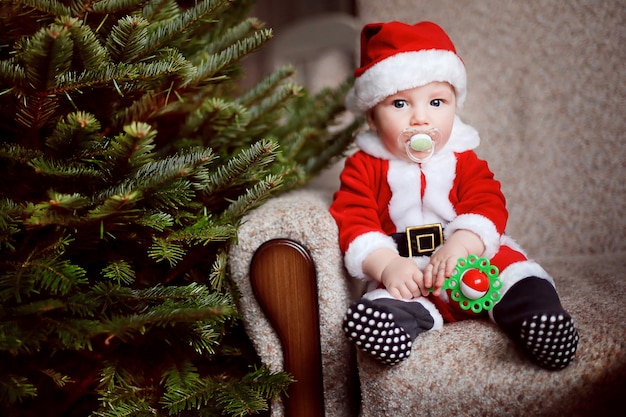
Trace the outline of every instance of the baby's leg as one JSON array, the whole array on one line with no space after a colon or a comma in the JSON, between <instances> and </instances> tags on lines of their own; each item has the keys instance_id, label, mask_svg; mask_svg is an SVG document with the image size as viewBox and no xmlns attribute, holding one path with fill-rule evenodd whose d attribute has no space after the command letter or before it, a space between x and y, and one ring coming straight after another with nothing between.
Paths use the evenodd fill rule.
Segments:
<instances>
[{"instance_id":1,"label":"baby's leg","mask_svg":"<svg viewBox=\"0 0 626 417\"><path fill-rule=\"evenodd\" d=\"M426 299L422 298L414 300L400 300L385 296L378 298L381 294L388 293L384 290L376 290L362 298L349 307L344 318L343 329L349 339L355 343L357 347L379 360L390 365L394 365L408 358L411 352L412 341L420 334L435 327L441 327L442 319L433 304Z\"/></svg>"},{"instance_id":2,"label":"baby's leg","mask_svg":"<svg viewBox=\"0 0 626 417\"><path fill-rule=\"evenodd\" d=\"M493 319L515 342L519 344L529 358L544 368L556 370L565 368L574 358L579 338L572 319L562 306L555 288L548 280L535 277L528 277L517 282L504 294L502 299L493 307Z\"/></svg>"}]
</instances>

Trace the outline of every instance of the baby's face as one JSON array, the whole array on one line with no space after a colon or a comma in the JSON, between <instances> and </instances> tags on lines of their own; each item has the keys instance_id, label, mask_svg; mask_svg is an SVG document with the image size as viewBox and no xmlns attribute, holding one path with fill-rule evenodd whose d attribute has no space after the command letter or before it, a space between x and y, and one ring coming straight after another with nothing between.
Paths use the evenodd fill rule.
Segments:
<instances>
[{"instance_id":1,"label":"baby's face","mask_svg":"<svg viewBox=\"0 0 626 417\"><path fill-rule=\"evenodd\" d=\"M435 154L448 142L454 121L456 110L456 96L453 88L448 82L432 82L423 86L401 91L388 97L368 111L366 115L369 127L378 133L385 147L397 158L411 161L407 155L405 144L397 139L404 128L411 127L425 131L436 128L440 131L440 137L435 144Z\"/></svg>"}]
</instances>

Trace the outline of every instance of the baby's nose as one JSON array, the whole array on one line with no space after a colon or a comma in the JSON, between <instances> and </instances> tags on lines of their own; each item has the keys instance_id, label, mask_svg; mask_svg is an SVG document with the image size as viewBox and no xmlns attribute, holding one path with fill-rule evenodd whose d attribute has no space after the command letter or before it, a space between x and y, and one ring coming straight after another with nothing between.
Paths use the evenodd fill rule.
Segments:
<instances>
[{"instance_id":1,"label":"baby's nose","mask_svg":"<svg viewBox=\"0 0 626 417\"><path fill-rule=\"evenodd\" d=\"M414 107L412 111L411 116L410 124L414 126L421 126L426 125L429 123L429 119L426 112L418 107Z\"/></svg>"}]
</instances>

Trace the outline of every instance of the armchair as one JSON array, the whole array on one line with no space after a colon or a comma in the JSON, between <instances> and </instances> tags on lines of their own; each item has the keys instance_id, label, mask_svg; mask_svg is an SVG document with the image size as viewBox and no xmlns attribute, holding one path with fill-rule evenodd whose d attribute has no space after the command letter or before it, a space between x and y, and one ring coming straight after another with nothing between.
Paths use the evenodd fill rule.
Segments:
<instances>
[{"instance_id":1,"label":"armchair","mask_svg":"<svg viewBox=\"0 0 626 417\"><path fill-rule=\"evenodd\" d=\"M615 416L623 414L622 399L626 393L626 327L623 295L626 289L626 187L622 176L625 157L623 102L626 95L623 68L626 56L623 46L625 10L619 1L598 2L572 1L517 2L510 0L474 2L394 0L387 2L364 0L358 3L362 21L401 20L411 22L430 19L442 25L455 41L469 71L469 95L462 117L478 129L484 142L478 150L501 181L510 209L509 233L553 276L565 307L574 317L581 339L574 363L562 371L549 372L532 365L491 322L475 321L455 323L417 337L409 360L390 368L354 351L340 328L345 309L361 290L346 276L337 242L337 228L327 209L333 196L327 187L310 187L271 200L249 215L239 231L239 244L231 249L230 264L232 275L242 291L240 307L246 328L262 360L274 368L287 370L297 378L287 397L272 405L272 416L472 416Z\"/></svg>"}]
</instances>

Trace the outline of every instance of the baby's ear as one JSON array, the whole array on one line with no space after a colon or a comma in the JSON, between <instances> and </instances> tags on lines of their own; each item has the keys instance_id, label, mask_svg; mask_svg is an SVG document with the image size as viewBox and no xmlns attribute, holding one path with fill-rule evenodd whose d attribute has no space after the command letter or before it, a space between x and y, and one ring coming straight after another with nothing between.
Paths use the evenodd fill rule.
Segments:
<instances>
[{"instance_id":1,"label":"baby's ear","mask_svg":"<svg viewBox=\"0 0 626 417\"><path fill-rule=\"evenodd\" d=\"M370 129L374 131L377 131L377 128L373 113L373 109L370 109L365 112L365 114L366 120Z\"/></svg>"}]
</instances>

